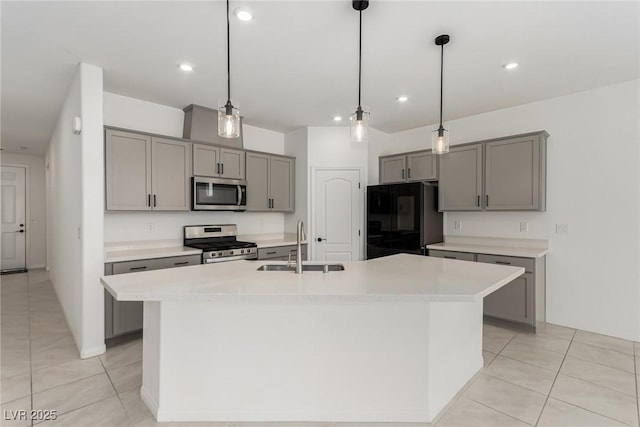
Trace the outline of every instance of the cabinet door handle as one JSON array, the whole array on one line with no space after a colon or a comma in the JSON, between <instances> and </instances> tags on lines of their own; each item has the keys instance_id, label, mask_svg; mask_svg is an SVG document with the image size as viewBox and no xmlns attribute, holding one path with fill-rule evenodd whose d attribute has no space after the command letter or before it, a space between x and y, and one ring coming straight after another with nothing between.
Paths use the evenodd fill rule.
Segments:
<instances>
[{"instance_id":1,"label":"cabinet door handle","mask_svg":"<svg viewBox=\"0 0 640 427\"><path fill-rule=\"evenodd\" d=\"M405 179L405 171L406 170L402 169L402 179Z\"/></svg>"},{"instance_id":2,"label":"cabinet door handle","mask_svg":"<svg viewBox=\"0 0 640 427\"><path fill-rule=\"evenodd\" d=\"M153 206L156 207L157 205L157 195L154 194L153 197Z\"/></svg>"},{"instance_id":3,"label":"cabinet door handle","mask_svg":"<svg viewBox=\"0 0 640 427\"><path fill-rule=\"evenodd\" d=\"M148 194L147 203L148 206L151 207L151 194Z\"/></svg>"},{"instance_id":4,"label":"cabinet door handle","mask_svg":"<svg viewBox=\"0 0 640 427\"><path fill-rule=\"evenodd\" d=\"M489 204L489 195L486 195L486 205L488 208Z\"/></svg>"},{"instance_id":5,"label":"cabinet door handle","mask_svg":"<svg viewBox=\"0 0 640 427\"><path fill-rule=\"evenodd\" d=\"M511 265L511 262L501 261L495 261L496 264L507 265Z\"/></svg>"},{"instance_id":6,"label":"cabinet door handle","mask_svg":"<svg viewBox=\"0 0 640 427\"><path fill-rule=\"evenodd\" d=\"M147 269L147 266L141 266L139 267L132 267L131 266L130 271L135 271Z\"/></svg>"},{"instance_id":7,"label":"cabinet door handle","mask_svg":"<svg viewBox=\"0 0 640 427\"><path fill-rule=\"evenodd\" d=\"M478 195L477 198L477 206L480 207L480 195Z\"/></svg>"},{"instance_id":8,"label":"cabinet door handle","mask_svg":"<svg viewBox=\"0 0 640 427\"><path fill-rule=\"evenodd\" d=\"M444 256L444 258L451 259L458 259L454 256Z\"/></svg>"},{"instance_id":9,"label":"cabinet door handle","mask_svg":"<svg viewBox=\"0 0 640 427\"><path fill-rule=\"evenodd\" d=\"M220 163L216 163L216 174L220 174Z\"/></svg>"},{"instance_id":10,"label":"cabinet door handle","mask_svg":"<svg viewBox=\"0 0 640 427\"><path fill-rule=\"evenodd\" d=\"M220 165L221 167L221 175L224 175L224 164L221 163Z\"/></svg>"},{"instance_id":11,"label":"cabinet door handle","mask_svg":"<svg viewBox=\"0 0 640 427\"><path fill-rule=\"evenodd\" d=\"M266 255L272 255L277 253L277 251L271 251L266 253L268 254Z\"/></svg>"},{"instance_id":12,"label":"cabinet door handle","mask_svg":"<svg viewBox=\"0 0 640 427\"><path fill-rule=\"evenodd\" d=\"M409 180L411 178L411 174L410 173L411 169L409 168L408 167L407 172Z\"/></svg>"},{"instance_id":13,"label":"cabinet door handle","mask_svg":"<svg viewBox=\"0 0 640 427\"><path fill-rule=\"evenodd\" d=\"M184 261L180 262L175 262L174 265L177 266L181 265L185 265L189 264L189 261Z\"/></svg>"}]
</instances>

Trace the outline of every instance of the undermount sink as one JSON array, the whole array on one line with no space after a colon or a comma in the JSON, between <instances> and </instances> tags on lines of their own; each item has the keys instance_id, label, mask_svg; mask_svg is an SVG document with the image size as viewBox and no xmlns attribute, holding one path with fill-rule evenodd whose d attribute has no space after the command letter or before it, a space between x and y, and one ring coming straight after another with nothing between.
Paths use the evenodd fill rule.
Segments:
<instances>
[{"instance_id":1,"label":"undermount sink","mask_svg":"<svg viewBox=\"0 0 640 427\"><path fill-rule=\"evenodd\" d=\"M342 271L345 269L343 264L303 264L302 267L303 272L306 271L313 271L324 272L326 267L328 272L335 271ZM277 264L269 264L261 266L256 270L260 271L295 271L295 265Z\"/></svg>"}]
</instances>

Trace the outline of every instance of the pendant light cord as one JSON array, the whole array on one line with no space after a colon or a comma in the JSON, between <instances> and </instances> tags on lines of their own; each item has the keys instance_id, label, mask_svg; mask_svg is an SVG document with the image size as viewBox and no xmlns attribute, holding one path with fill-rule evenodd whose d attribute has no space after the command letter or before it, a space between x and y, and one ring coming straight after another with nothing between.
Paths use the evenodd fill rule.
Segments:
<instances>
[{"instance_id":1,"label":"pendant light cord","mask_svg":"<svg viewBox=\"0 0 640 427\"><path fill-rule=\"evenodd\" d=\"M228 102L230 102L230 47L230 29L229 8L229 0L227 0L226 4L227 10L227 60L228 82Z\"/></svg>"},{"instance_id":2,"label":"pendant light cord","mask_svg":"<svg viewBox=\"0 0 640 427\"><path fill-rule=\"evenodd\" d=\"M444 45L445 44L441 45L441 79L440 84L441 82L440 93L440 128L444 127L443 126L442 124L443 104L443 59Z\"/></svg>"},{"instance_id":3,"label":"pendant light cord","mask_svg":"<svg viewBox=\"0 0 640 427\"><path fill-rule=\"evenodd\" d=\"M359 84L358 103L359 108L361 105L361 69L362 47L362 10L360 10L359 13L359 21L360 19L359 28Z\"/></svg>"}]
</instances>

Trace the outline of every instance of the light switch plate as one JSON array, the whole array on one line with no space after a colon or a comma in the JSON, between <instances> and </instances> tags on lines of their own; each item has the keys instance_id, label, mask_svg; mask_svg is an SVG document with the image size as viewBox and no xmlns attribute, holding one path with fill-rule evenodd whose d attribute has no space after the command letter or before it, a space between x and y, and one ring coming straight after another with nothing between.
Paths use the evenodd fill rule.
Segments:
<instances>
[{"instance_id":1,"label":"light switch plate","mask_svg":"<svg viewBox=\"0 0 640 427\"><path fill-rule=\"evenodd\" d=\"M520 232L528 232L528 222L520 222Z\"/></svg>"}]
</instances>

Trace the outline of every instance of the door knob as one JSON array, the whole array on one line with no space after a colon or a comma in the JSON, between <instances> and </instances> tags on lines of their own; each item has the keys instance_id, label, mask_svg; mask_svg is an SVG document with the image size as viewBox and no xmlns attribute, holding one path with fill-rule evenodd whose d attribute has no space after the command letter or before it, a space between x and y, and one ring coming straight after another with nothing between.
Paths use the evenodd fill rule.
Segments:
<instances>
[{"instance_id":1,"label":"door knob","mask_svg":"<svg viewBox=\"0 0 640 427\"><path fill-rule=\"evenodd\" d=\"M323 242L321 241L326 240L320 237L318 237L317 240L317 242Z\"/></svg>"}]
</instances>

